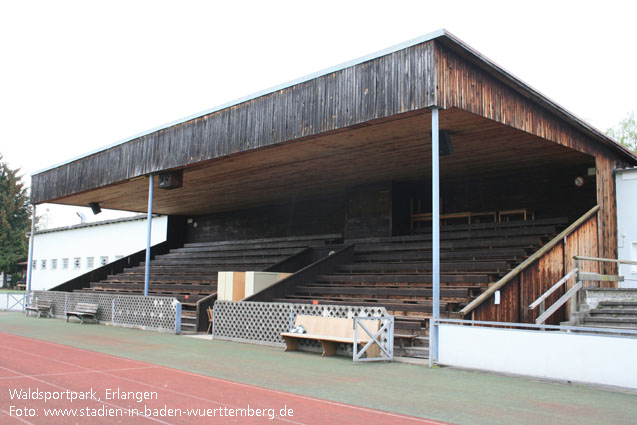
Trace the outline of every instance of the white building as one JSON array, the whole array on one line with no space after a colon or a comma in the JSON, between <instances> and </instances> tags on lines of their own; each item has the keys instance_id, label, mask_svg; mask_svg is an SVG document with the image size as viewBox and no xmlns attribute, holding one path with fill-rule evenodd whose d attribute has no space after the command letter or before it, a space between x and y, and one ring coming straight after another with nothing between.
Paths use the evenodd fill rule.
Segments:
<instances>
[{"instance_id":1,"label":"white building","mask_svg":"<svg viewBox=\"0 0 637 425\"><path fill-rule=\"evenodd\" d=\"M108 263L146 248L147 234L147 219L145 214L133 217L117 219L99 222L85 223L72 226L39 231L35 233L33 252L31 290L45 290L51 288ZM152 218L152 227L151 246L166 241L167 229L167 216L158 216Z\"/></svg>"},{"instance_id":2,"label":"white building","mask_svg":"<svg viewBox=\"0 0 637 425\"><path fill-rule=\"evenodd\" d=\"M637 261L637 168L616 170L617 214L618 244L618 259L627 260ZM621 265L620 270L620 274L624 276L625 280L619 287L624 287L637 288L637 266L629 265Z\"/></svg>"}]
</instances>

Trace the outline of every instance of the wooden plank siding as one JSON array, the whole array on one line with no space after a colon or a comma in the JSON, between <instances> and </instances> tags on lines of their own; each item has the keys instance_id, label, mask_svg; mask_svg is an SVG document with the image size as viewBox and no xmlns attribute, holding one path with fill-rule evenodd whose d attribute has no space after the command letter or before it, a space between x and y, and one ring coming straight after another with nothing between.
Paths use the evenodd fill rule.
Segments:
<instances>
[{"instance_id":1,"label":"wooden plank siding","mask_svg":"<svg viewBox=\"0 0 637 425\"><path fill-rule=\"evenodd\" d=\"M182 123L165 128L35 175L32 179L31 200L35 204L109 185L153 172L175 169L221 157L327 133L431 107L436 104L435 71L432 41L401 50L334 72L330 73Z\"/></svg>"},{"instance_id":2,"label":"wooden plank siding","mask_svg":"<svg viewBox=\"0 0 637 425\"><path fill-rule=\"evenodd\" d=\"M598 256L598 248L597 229L598 215L593 215L576 229L510 281L501 290L501 300L499 305L495 305L492 296L473 310L472 315L473 320L527 323L534 323L539 315L539 309L531 310L527 307L574 267L573 255ZM569 302L548 319L546 324L558 324L569 319ZM546 301L547 308L555 302L575 283L574 279L570 279L567 284L550 296ZM594 264L587 264L582 269L586 271L596 271L598 267Z\"/></svg>"},{"instance_id":3,"label":"wooden plank siding","mask_svg":"<svg viewBox=\"0 0 637 425\"><path fill-rule=\"evenodd\" d=\"M616 258L617 250L615 190L613 179L613 169L629 165L627 157L610 149L579 131L555 115L469 61L462 58L441 43L437 42L435 52L438 74L439 106L443 108L460 108L472 113L543 138L577 151L594 156L596 160L597 184L597 200L600 207L600 237L601 255L608 258Z\"/></svg>"}]
</instances>

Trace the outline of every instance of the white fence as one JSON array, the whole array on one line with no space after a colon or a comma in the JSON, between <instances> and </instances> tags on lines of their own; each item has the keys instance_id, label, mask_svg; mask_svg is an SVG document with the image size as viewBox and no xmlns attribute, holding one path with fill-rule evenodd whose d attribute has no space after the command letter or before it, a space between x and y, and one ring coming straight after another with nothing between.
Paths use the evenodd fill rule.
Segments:
<instances>
[{"instance_id":1,"label":"white fence","mask_svg":"<svg viewBox=\"0 0 637 425\"><path fill-rule=\"evenodd\" d=\"M386 319L391 317L384 307L372 307L339 305L278 303L239 301L215 301L213 312L212 339L219 339L277 346L285 346L281 333L290 331L297 315L304 315L347 318L366 318L370 317ZM383 360L391 360L393 356L393 316L388 326L385 321L377 339L385 349ZM321 352L322 348L318 341L307 340L300 343L300 350ZM339 355L354 356L352 344L341 344L337 351Z\"/></svg>"},{"instance_id":2,"label":"white fence","mask_svg":"<svg viewBox=\"0 0 637 425\"><path fill-rule=\"evenodd\" d=\"M26 293L18 293L0 293L0 310L11 311L25 311Z\"/></svg>"},{"instance_id":3,"label":"white fence","mask_svg":"<svg viewBox=\"0 0 637 425\"><path fill-rule=\"evenodd\" d=\"M439 327L439 358L438 363L442 365L559 380L616 386L637 389L637 335L630 336L587 334L579 332L567 332L556 330L544 331L477 326L480 322L471 322L475 326L463 326L461 322L447 323L443 320Z\"/></svg>"},{"instance_id":4,"label":"white fence","mask_svg":"<svg viewBox=\"0 0 637 425\"><path fill-rule=\"evenodd\" d=\"M47 300L52 302L52 314L59 318L66 318L66 311L72 311L77 303L93 303L98 305L97 321L102 324L180 334L181 328L181 304L177 299L170 297L163 297L132 295L120 295L98 292L93 293L49 291L32 291L31 302L35 303L39 300Z\"/></svg>"}]
</instances>

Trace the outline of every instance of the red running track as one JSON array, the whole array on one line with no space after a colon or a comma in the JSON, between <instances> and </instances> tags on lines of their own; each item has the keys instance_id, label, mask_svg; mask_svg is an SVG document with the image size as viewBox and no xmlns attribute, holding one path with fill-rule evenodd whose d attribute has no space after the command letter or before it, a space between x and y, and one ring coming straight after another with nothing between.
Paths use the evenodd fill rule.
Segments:
<instances>
[{"instance_id":1,"label":"red running track","mask_svg":"<svg viewBox=\"0 0 637 425\"><path fill-rule=\"evenodd\" d=\"M0 360L0 424L163 424L260 423L300 424L349 423L364 424L444 424L439 422L309 397L196 374L142 362L38 340L1 333L3 348Z\"/></svg>"}]
</instances>

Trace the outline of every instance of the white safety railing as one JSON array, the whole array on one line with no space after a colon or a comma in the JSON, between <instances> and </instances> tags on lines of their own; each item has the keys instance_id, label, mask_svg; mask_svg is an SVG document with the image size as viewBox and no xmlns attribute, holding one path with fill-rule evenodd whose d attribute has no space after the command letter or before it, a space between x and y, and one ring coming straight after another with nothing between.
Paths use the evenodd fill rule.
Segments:
<instances>
[{"instance_id":1,"label":"white safety railing","mask_svg":"<svg viewBox=\"0 0 637 425\"><path fill-rule=\"evenodd\" d=\"M98 305L98 310L96 318L99 323L122 327L126 327L179 334L181 330L181 303L173 297L164 297L133 295L122 295L96 292L92 293L84 292L38 291L33 291L31 299L34 304L39 300L52 301L51 310L54 317L65 318L67 311L72 311L77 303L93 303Z\"/></svg>"},{"instance_id":2,"label":"white safety railing","mask_svg":"<svg viewBox=\"0 0 637 425\"><path fill-rule=\"evenodd\" d=\"M585 261L605 262L619 264L628 264L637 265L636 261L610 259L594 257L573 256L576 262L576 267L557 282L530 305L528 307L532 310L540 306L539 315L536 320L536 324L542 324L563 305L570 300L571 302L571 312L578 312L580 304L580 290L585 287L583 282L620 282L624 280L623 276L619 275L607 275L598 273L586 272L581 271L580 262ZM545 309L545 302L547 298L566 283L572 276L576 276L576 283L570 288L554 303L547 309ZM600 286L598 284L593 286Z\"/></svg>"},{"instance_id":3,"label":"white safety railing","mask_svg":"<svg viewBox=\"0 0 637 425\"><path fill-rule=\"evenodd\" d=\"M24 311L26 302L26 293L6 293L4 294L0 294L0 310L13 311Z\"/></svg>"},{"instance_id":4,"label":"white safety railing","mask_svg":"<svg viewBox=\"0 0 637 425\"><path fill-rule=\"evenodd\" d=\"M385 317L354 317L354 328L353 357L353 361L377 361L381 360L389 361L393 361L394 327L394 316L387 316ZM358 335L359 327L368 335L370 339L359 351L358 346ZM367 320L379 320L381 325L377 332L370 331L363 322ZM371 351L370 348L376 346L379 348L379 356L370 355ZM367 357L362 356L367 353Z\"/></svg>"}]
</instances>

